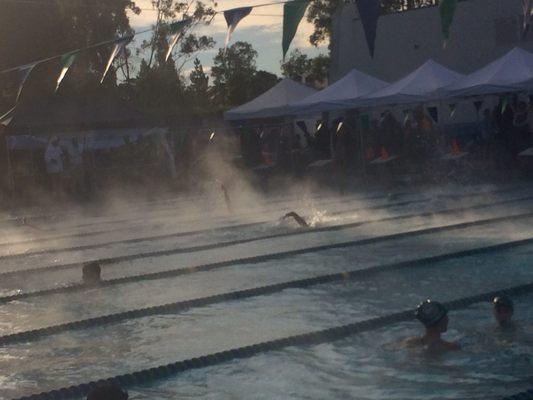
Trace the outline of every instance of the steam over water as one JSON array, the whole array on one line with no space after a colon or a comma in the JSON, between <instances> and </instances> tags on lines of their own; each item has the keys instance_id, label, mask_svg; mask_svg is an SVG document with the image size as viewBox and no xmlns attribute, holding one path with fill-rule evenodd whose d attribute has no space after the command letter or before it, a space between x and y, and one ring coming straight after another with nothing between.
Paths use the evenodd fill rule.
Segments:
<instances>
[{"instance_id":1,"label":"steam over water","mask_svg":"<svg viewBox=\"0 0 533 400\"><path fill-rule=\"evenodd\" d=\"M221 193L214 188L208 195L132 204L114 201L106 212L69 214L31 220L32 227L6 218L0 222L1 297L80 284L82 262L105 259L101 278L108 280L174 270L163 277L153 276L102 286L41 295L0 303L0 336L115 313L336 273L358 270L520 240L533 238L533 188L508 186L477 186L466 189L451 187L394 195L378 191L345 195L295 188L294 193L265 197L250 190L230 189L233 213L229 212ZM352 323L413 308L426 297L446 301L532 282L533 243L507 249L384 271L364 277L215 303L178 312L160 313L101 326L92 326L43 336L38 339L5 344L0 349L0 398L9 399L87 382L239 347ZM479 303L450 314L450 329L445 337L461 341L463 352L436 358L397 347L398 341L421 332L416 322L408 322L314 346L296 346L181 374L140 387L129 388L131 398L269 399L278 398L313 399L335 398L376 399L494 399L530 388L533 365L530 340L533 329L532 294L516 297L516 317L522 329L516 337L501 337L495 332L489 303ZM291 210L305 217L312 228L303 229L293 221L279 219ZM227 262L199 270L198 266ZM486 220L466 227L458 224ZM278 254L298 250L298 254Z\"/></svg>"}]
</instances>

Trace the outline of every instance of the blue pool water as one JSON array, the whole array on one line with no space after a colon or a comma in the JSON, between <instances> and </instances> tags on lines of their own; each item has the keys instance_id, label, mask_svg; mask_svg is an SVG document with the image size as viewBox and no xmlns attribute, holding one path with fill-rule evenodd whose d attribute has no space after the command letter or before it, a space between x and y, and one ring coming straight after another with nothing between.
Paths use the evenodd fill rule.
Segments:
<instances>
[{"instance_id":1,"label":"blue pool water","mask_svg":"<svg viewBox=\"0 0 533 400\"><path fill-rule=\"evenodd\" d=\"M103 378L251 344L342 325L412 308L427 297L446 301L533 281L532 257L533 244L515 248L374 274L364 278L283 291L270 295L223 302L186 311L127 320L120 323L61 333L25 343L7 344L0 349L0 397L7 399ZM129 388L132 398L270 399L275 398L315 399L332 398L383 399L492 399L529 388L533 371L530 346L533 329L532 295L525 295L515 299L522 332L515 337L503 337L495 332L488 302L450 313L448 338L460 340L465 351L434 359L418 351L408 351L396 345L402 338L419 333L420 327L414 322L402 323L331 343L291 348L189 372L142 387ZM42 296L0 305L0 334L4 335L84 318L338 272L363 269L390 263L533 237L533 216L515 220L386 240L358 246L310 252L283 259L232 265L209 271L62 294ZM323 245L533 211L528 201L448 215L437 215L366 224L345 229L274 238L208 250L132 260L104 266L103 275L106 279L309 247ZM298 230L292 224L281 224L273 217L288 209L309 207L309 203L282 198L264 209L232 216L222 215L210 221L198 215L198 225L222 228L231 224L271 218L270 223L236 230L229 229L123 246L119 244L75 253L66 251L53 255L60 263L210 243ZM524 196L531 192L527 188L495 196L445 201L430 193L428 202L368 211L352 209L388 203L382 199L361 201L355 196L342 199L326 196L312 209L321 227L454 207L468 206ZM15 275L1 281L1 295L79 282L79 268L32 274L23 278ZM47 256L4 261L4 272L49 265L55 262ZM147 223L144 230L135 232L138 237L158 234L160 230ZM187 230L192 225L180 226L177 221L167 221L168 229ZM54 248L47 242L32 245L34 249ZM96 242L80 238L62 245ZM406 197L412 200L428 197L428 193ZM89 224L92 218L79 219L78 225ZM71 222L67 229L84 230ZM105 243L105 234L97 243Z\"/></svg>"}]
</instances>

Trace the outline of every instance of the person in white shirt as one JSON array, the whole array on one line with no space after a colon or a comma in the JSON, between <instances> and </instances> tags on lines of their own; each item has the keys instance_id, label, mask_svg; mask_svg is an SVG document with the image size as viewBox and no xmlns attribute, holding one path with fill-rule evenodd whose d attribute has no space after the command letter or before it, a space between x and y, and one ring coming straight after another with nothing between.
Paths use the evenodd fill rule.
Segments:
<instances>
[{"instance_id":1,"label":"person in white shirt","mask_svg":"<svg viewBox=\"0 0 533 400\"><path fill-rule=\"evenodd\" d=\"M45 154L45 160L46 164L47 172L50 178L51 184L51 189L54 194L59 194L61 187L61 175L63 171L63 151L59 145L59 139L54 135L50 140L46 149Z\"/></svg>"}]
</instances>

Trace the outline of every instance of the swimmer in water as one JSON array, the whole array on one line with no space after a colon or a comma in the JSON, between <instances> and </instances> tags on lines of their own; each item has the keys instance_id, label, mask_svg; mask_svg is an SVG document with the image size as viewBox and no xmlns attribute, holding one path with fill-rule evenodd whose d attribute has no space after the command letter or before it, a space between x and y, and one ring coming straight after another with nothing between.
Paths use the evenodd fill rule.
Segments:
<instances>
[{"instance_id":1,"label":"swimmer in water","mask_svg":"<svg viewBox=\"0 0 533 400\"><path fill-rule=\"evenodd\" d=\"M298 223L300 227L304 227L308 229L309 225L305 220L305 219L296 213L294 212L290 212L288 213L282 217L282 220L289 219L287 218L292 218Z\"/></svg>"},{"instance_id":2,"label":"swimmer in water","mask_svg":"<svg viewBox=\"0 0 533 400\"><path fill-rule=\"evenodd\" d=\"M498 296L493 299L493 314L496 320L499 329L507 331L515 330L516 326L512 319L514 312L514 306L513 302L508 296L502 295L503 296Z\"/></svg>"},{"instance_id":3,"label":"swimmer in water","mask_svg":"<svg viewBox=\"0 0 533 400\"><path fill-rule=\"evenodd\" d=\"M84 264L82 270L82 279L83 283L91 285L97 284L101 282L101 268L98 262L94 261L90 262Z\"/></svg>"},{"instance_id":4,"label":"swimmer in water","mask_svg":"<svg viewBox=\"0 0 533 400\"><path fill-rule=\"evenodd\" d=\"M412 347L422 346L432 353L439 353L449 351L455 351L460 350L460 345L455 342L450 342L446 341L440 336L447 331L449 320L447 313L449 312L441 303L434 301L428 299L419 305L414 316L425 326L425 332L424 336L411 338L404 341L405 346Z\"/></svg>"}]
</instances>

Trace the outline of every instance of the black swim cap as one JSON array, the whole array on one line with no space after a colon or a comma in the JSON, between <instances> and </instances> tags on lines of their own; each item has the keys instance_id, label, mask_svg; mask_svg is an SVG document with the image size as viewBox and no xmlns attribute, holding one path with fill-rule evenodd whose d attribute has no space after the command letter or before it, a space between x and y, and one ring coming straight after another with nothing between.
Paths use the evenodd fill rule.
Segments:
<instances>
[{"instance_id":1,"label":"black swim cap","mask_svg":"<svg viewBox=\"0 0 533 400\"><path fill-rule=\"evenodd\" d=\"M514 304L512 300L508 297L504 295L500 296L498 296L493 299L493 304L494 308L505 307L514 310Z\"/></svg>"},{"instance_id":2,"label":"black swim cap","mask_svg":"<svg viewBox=\"0 0 533 400\"><path fill-rule=\"evenodd\" d=\"M447 315L448 310L441 303L427 299L418 306L416 311L415 316L419 321L427 327L434 325Z\"/></svg>"}]
</instances>

